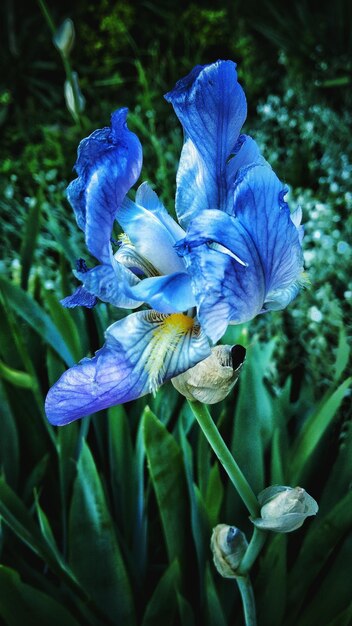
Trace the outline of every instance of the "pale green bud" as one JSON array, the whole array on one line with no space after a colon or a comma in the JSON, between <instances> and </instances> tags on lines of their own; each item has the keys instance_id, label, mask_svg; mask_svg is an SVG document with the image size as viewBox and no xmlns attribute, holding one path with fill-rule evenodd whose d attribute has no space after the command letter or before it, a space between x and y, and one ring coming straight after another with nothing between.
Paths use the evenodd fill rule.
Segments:
<instances>
[{"instance_id":1,"label":"pale green bud","mask_svg":"<svg viewBox=\"0 0 352 626\"><path fill-rule=\"evenodd\" d=\"M223 524L218 524L213 530L211 541L211 549L213 553L213 558L215 566L220 575L226 578L235 578L237 570L249 545L243 532L236 527Z\"/></svg>"},{"instance_id":2,"label":"pale green bud","mask_svg":"<svg viewBox=\"0 0 352 626\"><path fill-rule=\"evenodd\" d=\"M246 352L245 348L239 345L233 346L223 345L219 345L212 348L210 356L180 375L172 379L172 383L176 389L190 401L199 401L205 404L213 404L219 402L225 398L234 386L238 379L240 371L244 361Z\"/></svg>"},{"instance_id":3,"label":"pale green bud","mask_svg":"<svg viewBox=\"0 0 352 626\"><path fill-rule=\"evenodd\" d=\"M72 72L72 83L66 79L64 87L64 92L66 104L68 109L75 119L83 112L85 105L85 99L81 92L78 79L78 75L76 72Z\"/></svg>"},{"instance_id":4,"label":"pale green bud","mask_svg":"<svg viewBox=\"0 0 352 626\"><path fill-rule=\"evenodd\" d=\"M260 518L252 519L253 524L262 530L269 530L281 533L285 533L293 531L302 526L306 518L315 515L318 511L318 504L302 487L272 486L263 490L258 496L259 505L261 505Z\"/></svg>"},{"instance_id":5,"label":"pale green bud","mask_svg":"<svg viewBox=\"0 0 352 626\"><path fill-rule=\"evenodd\" d=\"M57 49L66 57L68 57L73 47L75 38L75 33L73 21L67 17L61 25L57 30L53 38L53 42Z\"/></svg>"}]
</instances>

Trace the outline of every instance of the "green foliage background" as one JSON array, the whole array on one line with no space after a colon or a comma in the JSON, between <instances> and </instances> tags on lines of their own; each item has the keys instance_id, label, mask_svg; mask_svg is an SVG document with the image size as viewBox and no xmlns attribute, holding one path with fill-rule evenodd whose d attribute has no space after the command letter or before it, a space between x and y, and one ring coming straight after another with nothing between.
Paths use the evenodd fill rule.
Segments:
<instances>
[{"instance_id":1,"label":"green foliage background","mask_svg":"<svg viewBox=\"0 0 352 626\"><path fill-rule=\"evenodd\" d=\"M269 484L303 485L319 502L320 514L291 536L271 536L252 573L260 626L348 626L352 621L352 590L350 581L352 504L352 439L348 368L352 288L351 265L352 150L351 145L351 7L348 1L301 1L284 7L278 0L192 3L172 1L98 2L50 2L47 7L57 27L68 16L75 22L76 42L70 58L86 100L85 112L75 122L65 105L63 90L65 73L43 14L37 4L10 0L1 7L3 69L0 76L1 172L0 351L0 518L0 622L10 626L29 624L107 626L111 624L242 625L240 601L233 583L219 578L212 564L209 543L211 528L219 522L237 525L250 537L252 526L242 505L199 430L188 407L169 384L157 394L56 430L50 427L44 415L43 400L47 390L64 369L102 345L104 328L121 313L100 303L94 310L64 310L57 300L73 291L72 267L86 252L65 196L79 140L94 129L108 124L111 111L126 104L130 108L129 125L140 137L145 151L142 179L151 181L171 212L182 134L176 118L161 96L196 64L229 57L236 61L249 106L246 131L254 136L281 179L291 186L290 204L303 206L305 260L310 284L285 312L270 313L244 327L233 327L223 341L246 344L249 354L235 392L211 410L224 437L256 493Z\"/></svg>"}]
</instances>

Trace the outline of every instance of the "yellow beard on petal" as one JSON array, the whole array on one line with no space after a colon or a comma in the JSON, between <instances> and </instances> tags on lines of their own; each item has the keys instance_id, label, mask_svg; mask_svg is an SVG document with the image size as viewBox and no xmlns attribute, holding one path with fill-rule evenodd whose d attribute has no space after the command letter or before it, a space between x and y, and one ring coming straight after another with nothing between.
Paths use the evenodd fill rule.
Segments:
<instances>
[{"instance_id":1,"label":"yellow beard on petal","mask_svg":"<svg viewBox=\"0 0 352 626\"><path fill-rule=\"evenodd\" d=\"M161 382L164 371L165 361L167 354L174 351L178 346L183 337L188 333L193 330L194 323L194 319L181 313L166 315L153 312L153 315L150 321L159 322L153 334L149 347L149 352L146 365L146 369L148 373L150 387L150 391L155 393Z\"/></svg>"}]
</instances>

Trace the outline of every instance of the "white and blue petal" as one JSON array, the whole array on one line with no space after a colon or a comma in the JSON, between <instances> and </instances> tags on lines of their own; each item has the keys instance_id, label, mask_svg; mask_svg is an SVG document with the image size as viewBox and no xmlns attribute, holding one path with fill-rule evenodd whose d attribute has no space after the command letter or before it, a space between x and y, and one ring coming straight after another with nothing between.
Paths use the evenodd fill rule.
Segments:
<instances>
[{"instance_id":1,"label":"white and blue petal","mask_svg":"<svg viewBox=\"0 0 352 626\"><path fill-rule=\"evenodd\" d=\"M218 61L213 64L194 68L188 76L177 83L174 89L164 97L172 104L177 115L184 128L185 142L181 155L177 178L176 209L179 220L185 227L197 211L208 209L217 209L228 211L232 201L232 190L235 174L238 168L251 162L259 157L259 151L253 140L248 139L248 145L243 138L239 146L238 140L241 128L246 118L247 107L244 93L237 81L236 65L231 61ZM233 157L238 153L241 157Z\"/></svg>"},{"instance_id":2,"label":"white and blue petal","mask_svg":"<svg viewBox=\"0 0 352 626\"><path fill-rule=\"evenodd\" d=\"M95 131L80 143L78 150L78 158L75 166L78 176L69 186L67 190L67 196L74 210L78 224L84 232L87 246L92 255L104 263L110 263L110 241L113 225L118 209L131 186L135 183L139 176L142 164L142 149L137 136L128 129L126 122L128 109L124 108L114 112L111 118L111 127Z\"/></svg>"},{"instance_id":3,"label":"white and blue petal","mask_svg":"<svg viewBox=\"0 0 352 626\"><path fill-rule=\"evenodd\" d=\"M112 258L112 264L99 265L85 272L74 271L76 278L82 281L85 290L102 301L118 307L131 309L139 307L142 303L137 301L134 297L131 297L126 294L125 285L127 289L135 285L139 282L139 278L129 270Z\"/></svg>"},{"instance_id":4,"label":"white and blue petal","mask_svg":"<svg viewBox=\"0 0 352 626\"><path fill-rule=\"evenodd\" d=\"M183 256L192 279L192 284L198 308L198 317L207 335L215 342L222 336L228 324L248 321L264 310L284 308L296 295L298 282L302 269L302 255L299 231L291 219L290 211L283 198L285 189L270 167L259 165L241 170L235 187L233 216L217 211L203 211L191 222L185 239L177 245L179 253Z\"/></svg>"},{"instance_id":5,"label":"white and blue petal","mask_svg":"<svg viewBox=\"0 0 352 626\"><path fill-rule=\"evenodd\" d=\"M198 317L203 329L211 340L215 343L221 338L230 322L242 323L251 319L261 311L265 294L265 285L259 256L248 234L235 218L217 210L201 212L190 224L185 240L177 245L179 253L183 255L191 278L198 311Z\"/></svg>"},{"instance_id":6,"label":"white and blue petal","mask_svg":"<svg viewBox=\"0 0 352 626\"><path fill-rule=\"evenodd\" d=\"M161 313L170 313L186 311L196 305L196 301L192 289L191 280L189 274L185 271L162 276L146 278L134 286L125 291L127 294L147 304L152 308Z\"/></svg>"},{"instance_id":7,"label":"white and blue petal","mask_svg":"<svg viewBox=\"0 0 352 626\"><path fill-rule=\"evenodd\" d=\"M148 186L141 186L144 188L137 193L136 203L126 197L123 202L117 214L117 220L141 256L146 258L161 274L166 274L184 271L184 265L174 248L175 241L184 237L185 233L171 217L158 199L155 193ZM148 209L137 202L146 202Z\"/></svg>"},{"instance_id":8,"label":"white and blue petal","mask_svg":"<svg viewBox=\"0 0 352 626\"><path fill-rule=\"evenodd\" d=\"M157 389L160 384L186 370L205 358L210 354L209 342L197 323L192 318L178 313L169 316L150 311L143 311L132 314L110 326L106 332L106 342L92 359L85 358L78 364L66 371L48 393L45 406L48 419L52 424L63 425L92 413L111 406L129 401Z\"/></svg>"}]
</instances>

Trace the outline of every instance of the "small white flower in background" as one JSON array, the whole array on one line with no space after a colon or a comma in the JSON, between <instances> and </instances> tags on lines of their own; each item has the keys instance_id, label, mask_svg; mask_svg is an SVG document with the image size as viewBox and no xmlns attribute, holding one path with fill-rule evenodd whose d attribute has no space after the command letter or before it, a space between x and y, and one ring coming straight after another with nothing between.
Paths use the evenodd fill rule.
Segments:
<instances>
[{"instance_id":1,"label":"small white flower in background","mask_svg":"<svg viewBox=\"0 0 352 626\"><path fill-rule=\"evenodd\" d=\"M263 490L258 496L258 500L261 507L260 513L261 517L256 519L251 519L254 525L260 529L283 533L291 532L301 527L308 516L314 516L318 511L318 504L303 488L299 487L294 488L286 486L272 486Z\"/></svg>"},{"instance_id":2,"label":"small white flower in background","mask_svg":"<svg viewBox=\"0 0 352 626\"><path fill-rule=\"evenodd\" d=\"M213 558L215 566L220 575L226 578L236 578L236 572L242 560L248 546L248 543L243 532L236 527L223 524L218 524L213 530L211 541L211 549L213 553Z\"/></svg>"},{"instance_id":3,"label":"small white flower in background","mask_svg":"<svg viewBox=\"0 0 352 626\"><path fill-rule=\"evenodd\" d=\"M66 57L68 57L73 47L75 38L75 33L73 21L67 17L61 25L57 30L53 38L53 42L56 48Z\"/></svg>"},{"instance_id":4,"label":"small white flower in background","mask_svg":"<svg viewBox=\"0 0 352 626\"><path fill-rule=\"evenodd\" d=\"M213 348L209 357L200 362L192 368L172 379L172 383L176 389L190 401L199 401L206 404L214 404L224 399L232 389L237 381L245 358L246 351L244 347L240 345L233 346L223 345L218 345Z\"/></svg>"}]
</instances>

